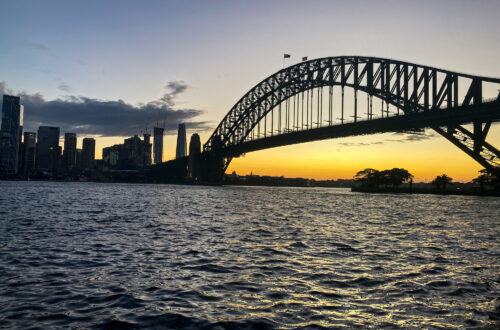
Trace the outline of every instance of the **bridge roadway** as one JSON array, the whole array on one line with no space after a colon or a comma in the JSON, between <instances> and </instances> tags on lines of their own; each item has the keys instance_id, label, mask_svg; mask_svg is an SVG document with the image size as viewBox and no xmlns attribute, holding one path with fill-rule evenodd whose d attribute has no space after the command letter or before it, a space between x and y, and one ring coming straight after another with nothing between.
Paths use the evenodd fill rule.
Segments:
<instances>
[{"instance_id":1,"label":"bridge roadway","mask_svg":"<svg viewBox=\"0 0 500 330\"><path fill-rule=\"evenodd\" d=\"M487 122L500 120L500 100L495 100L476 105L464 106L448 110L438 109L415 113L348 123L299 131L294 131L247 141L236 145L230 145L222 149L221 152L225 157L237 157L244 153L271 148L319 140L371 134L404 131L427 128L440 127L444 126L449 127L471 123L475 121ZM495 148L488 143L483 142L490 148Z\"/></svg>"}]
</instances>

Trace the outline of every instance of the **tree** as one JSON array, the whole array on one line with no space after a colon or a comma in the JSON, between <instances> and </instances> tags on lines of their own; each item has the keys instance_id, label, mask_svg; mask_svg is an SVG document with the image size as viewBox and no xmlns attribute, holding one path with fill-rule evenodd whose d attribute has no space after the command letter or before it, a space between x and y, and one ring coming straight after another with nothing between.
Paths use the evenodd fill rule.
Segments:
<instances>
[{"instance_id":1,"label":"tree","mask_svg":"<svg viewBox=\"0 0 500 330\"><path fill-rule=\"evenodd\" d=\"M409 182L414 177L406 169L398 168L394 168L390 170L386 170L380 171L370 168L366 168L355 175L354 180L362 183L363 187L364 186L374 187L382 184L391 185L395 190L402 182Z\"/></svg>"},{"instance_id":2,"label":"tree","mask_svg":"<svg viewBox=\"0 0 500 330\"><path fill-rule=\"evenodd\" d=\"M363 170L358 172L357 172L354 178L355 181L361 182L363 186L370 186L372 187L378 185L380 180L380 172L377 170L371 168L367 168Z\"/></svg>"},{"instance_id":3,"label":"tree","mask_svg":"<svg viewBox=\"0 0 500 330\"><path fill-rule=\"evenodd\" d=\"M443 192L446 188L446 184L451 184L453 179L445 174L440 175L442 176L438 176L431 182L436 185L437 189L438 189L442 188Z\"/></svg>"},{"instance_id":4,"label":"tree","mask_svg":"<svg viewBox=\"0 0 500 330\"><path fill-rule=\"evenodd\" d=\"M480 175L477 178L473 179L473 182L479 184L482 191L483 190L485 186L494 186L496 190L497 189L500 183L500 178L492 173L485 169L483 169L479 171Z\"/></svg>"},{"instance_id":5,"label":"tree","mask_svg":"<svg viewBox=\"0 0 500 330\"><path fill-rule=\"evenodd\" d=\"M383 183L393 185L391 186L395 189L401 184L405 182L409 182L413 177L414 176L405 169L401 168L394 168L390 170L385 170L381 172L382 176Z\"/></svg>"}]
</instances>

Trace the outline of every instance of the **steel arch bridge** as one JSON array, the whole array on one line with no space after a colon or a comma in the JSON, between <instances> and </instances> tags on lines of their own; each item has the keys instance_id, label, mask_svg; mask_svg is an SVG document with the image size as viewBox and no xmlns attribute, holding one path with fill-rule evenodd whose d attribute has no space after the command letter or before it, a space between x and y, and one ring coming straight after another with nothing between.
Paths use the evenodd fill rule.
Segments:
<instances>
[{"instance_id":1,"label":"steel arch bridge","mask_svg":"<svg viewBox=\"0 0 500 330\"><path fill-rule=\"evenodd\" d=\"M484 77L461 73L390 59L359 56L339 56L311 60L287 67L261 81L241 98L225 116L203 147L204 162L221 176L232 159L244 153L268 148L316 140L357 135L399 131L412 131L431 128L454 144L487 169L496 173L500 172L500 151L485 140L492 123L500 119L500 95L495 96L500 87L500 78ZM348 116L344 103L346 87L351 90L353 97L352 115ZM366 94L366 113L360 107L359 92ZM494 98L485 99L485 85L493 92ZM380 108L374 110L373 98L380 100ZM339 110L334 107L334 103L340 103ZM463 127L467 124L472 124L472 128Z\"/></svg>"}]
</instances>

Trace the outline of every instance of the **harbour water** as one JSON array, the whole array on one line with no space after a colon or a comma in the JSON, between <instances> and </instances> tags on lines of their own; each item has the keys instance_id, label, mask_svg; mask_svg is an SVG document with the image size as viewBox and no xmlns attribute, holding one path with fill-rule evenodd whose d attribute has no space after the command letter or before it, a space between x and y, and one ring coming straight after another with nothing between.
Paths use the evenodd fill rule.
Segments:
<instances>
[{"instance_id":1,"label":"harbour water","mask_svg":"<svg viewBox=\"0 0 500 330\"><path fill-rule=\"evenodd\" d=\"M339 327L437 328L498 326L500 315L500 198L490 197L354 193L343 189L250 187L211 187L193 186L2 181L0 185L0 327L5 328L110 328L262 328Z\"/></svg>"}]
</instances>

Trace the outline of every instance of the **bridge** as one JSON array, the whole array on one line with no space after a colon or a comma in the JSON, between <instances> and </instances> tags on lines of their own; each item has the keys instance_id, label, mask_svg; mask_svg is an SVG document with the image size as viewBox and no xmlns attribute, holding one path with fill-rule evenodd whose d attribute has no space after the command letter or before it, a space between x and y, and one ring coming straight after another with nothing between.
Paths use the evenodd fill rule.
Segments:
<instances>
[{"instance_id":1,"label":"bridge","mask_svg":"<svg viewBox=\"0 0 500 330\"><path fill-rule=\"evenodd\" d=\"M198 157L200 171L188 174L199 181L208 182L219 182L232 159L245 153L264 149L318 140L388 132L422 132L424 128L431 128L459 148L489 171L500 175L500 151L486 141L492 123L500 119L500 78L483 77L385 58L357 56L339 56L315 59L299 63L283 69L268 77L249 90L228 112L203 147L203 151Z\"/></svg>"}]
</instances>

